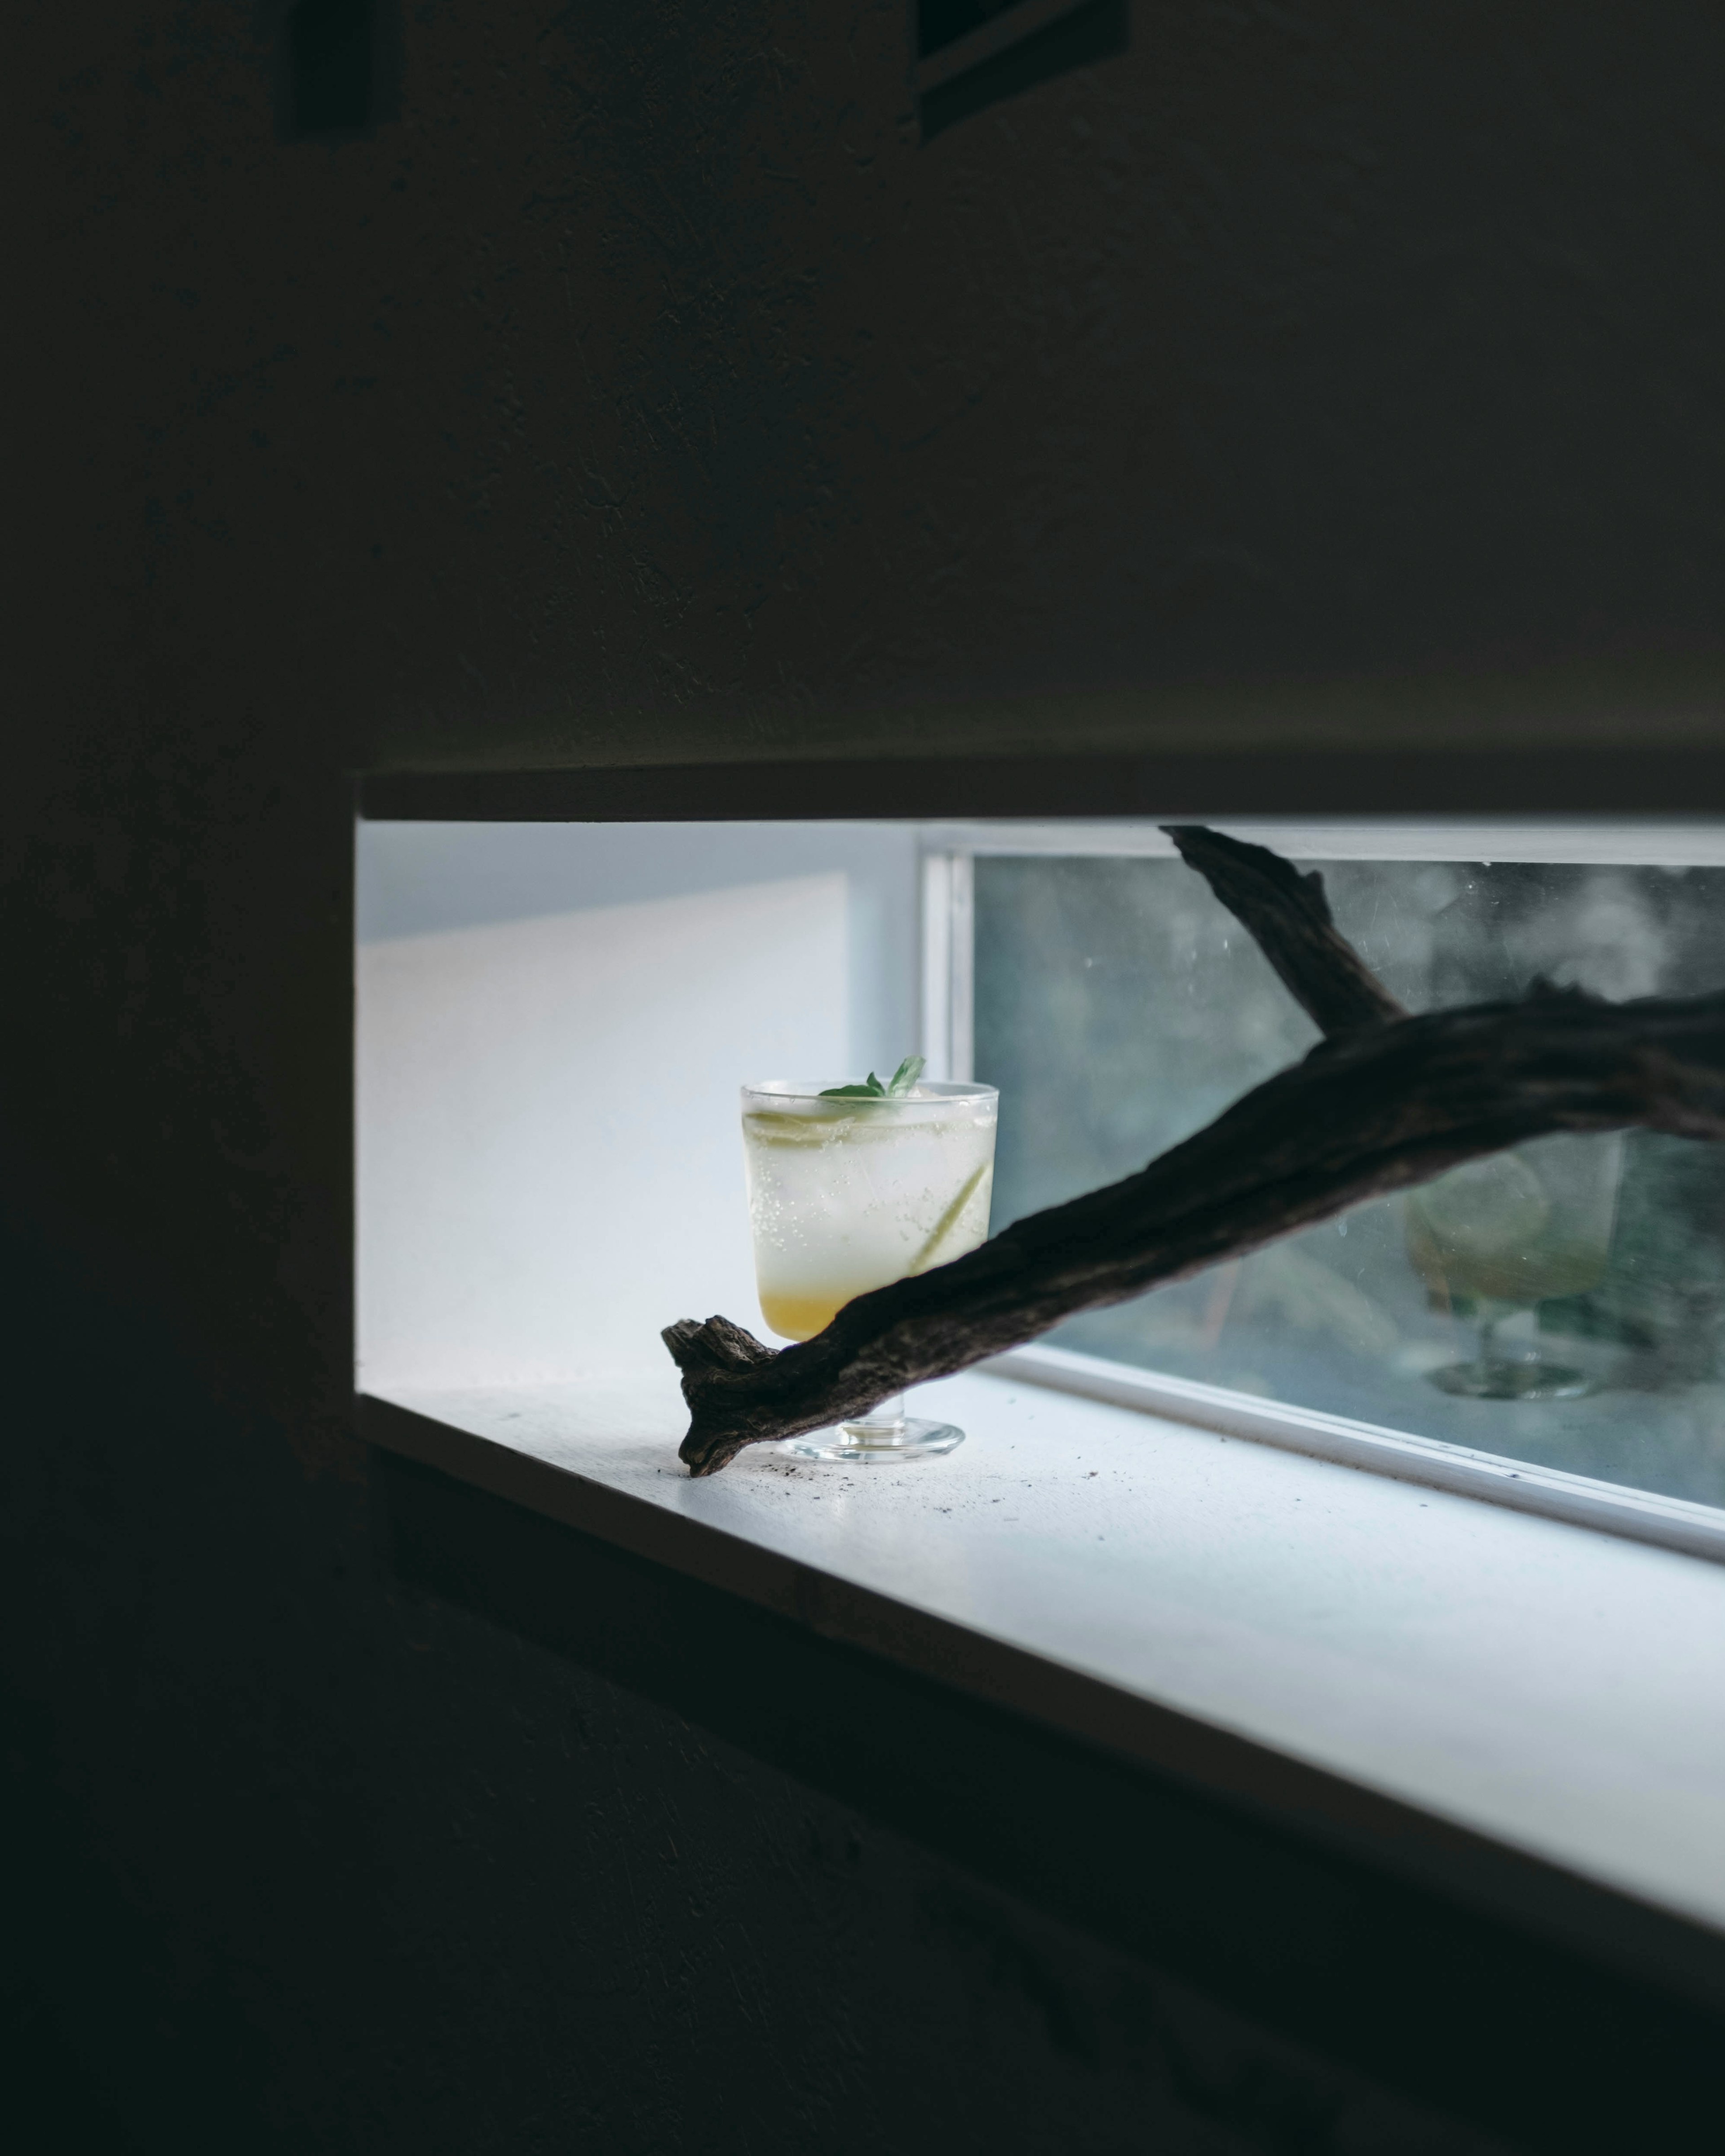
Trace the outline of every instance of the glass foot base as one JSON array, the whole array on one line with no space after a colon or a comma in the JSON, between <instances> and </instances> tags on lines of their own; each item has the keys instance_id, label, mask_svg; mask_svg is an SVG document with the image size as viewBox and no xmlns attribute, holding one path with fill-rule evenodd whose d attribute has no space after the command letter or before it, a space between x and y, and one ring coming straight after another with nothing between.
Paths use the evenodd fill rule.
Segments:
<instances>
[{"instance_id":1,"label":"glass foot base","mask_svg":"<svg viewBox=\"0 0 1725 2156\"><path fill-rule=\"evenodd\" d=\"M881 1427L871 1432L860 1425L819 1430L781 1442L779 1450L803 1459L874 1466L913 1460L949 1453L963 1441L965 1432L949 1424L908 1418L895 1430Z\"/></svg>"},{"instance_id":2,"label":"glass foot base","mask_svg":"<svg viewBox=\"0 0 1725 2156\"><path fill-rule=\"evenodd\" d=\"M1508 1363L1462 1363L1440 1368L1428 1373L1429 1383L1451 1394L1487 1399L1533 1400L1564 1399L1582 1397L1593 1390L1593 1379L1574 1367L1529 1361Z\"/></svg>"}]
</instances>

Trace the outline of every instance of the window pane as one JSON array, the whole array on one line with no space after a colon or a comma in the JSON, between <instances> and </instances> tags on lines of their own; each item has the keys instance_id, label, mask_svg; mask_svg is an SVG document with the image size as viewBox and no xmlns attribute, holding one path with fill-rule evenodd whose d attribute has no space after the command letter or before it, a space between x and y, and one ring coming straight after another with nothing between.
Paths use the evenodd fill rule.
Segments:
<instances>
[{"instance_id":1,"label":"window pane","mask_svg":"<svg viewBox=\"0 0 1725 2156\"><path fill-rule=\"evenodd\" d=\"M1635 1132L1619 1137L1544 1139L1406 1197L1377 1202L1254 1255L1060 1327L1059 1344L1191 1378L1686 1498L1725 1502L1725 1147ZM1001 1088L994 1225L1130 1173L1312 1046L1317 1036L1250 941L1193 871L1170 858L982 857L976 861L975 1075ZM1725 869L1352 860L1321 865L1338 924L1396 993L1416 1010L1521 994L1537 974L1610 997L1699 993L1725 985Z\"/></svg>"}]
</instances>

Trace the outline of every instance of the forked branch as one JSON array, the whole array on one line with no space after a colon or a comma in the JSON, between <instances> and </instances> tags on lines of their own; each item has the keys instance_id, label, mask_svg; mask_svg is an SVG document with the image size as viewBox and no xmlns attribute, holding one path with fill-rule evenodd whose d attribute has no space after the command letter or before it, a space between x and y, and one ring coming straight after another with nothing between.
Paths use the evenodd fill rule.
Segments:
<instances>
[{"instance_id":1,"label":"forked branch","mask_svg":"<svg viewBox=\"0 0 1725 2156\"><path fill-rule=\"evenodd\" d=\"M680 1454L695 1476L717 1472L749 1444L790 1436L858 1416L902 1387L956 1372L1037 1335L1079 1312L1122 1301L1503 1147L1554 1132L1599 1132L1635 1126L1705 1140L1725 1137L1725 996L1610 1004L1572 991L1408 1018L1334 928L1321 885L1265 850L1189 827L1170 835L1264 947L1283 981L1329 1035L1303 1060L1250 1091L1204 1129L1125 1180L1021 1220L959 1260L856 1298L816 1337L776 1353L726 1318L681 1322L665 1332L693 1419Z\"/></svg>"},{"instance_id":2,"label":"forked branch","mask_svg":"<svg viewBox=\"0 0 1725 2156\"><path fill-rule=\"evenodd\" d=\"M774 1354L724 1318L675 1325L664 1337L680 1367L693 1422L680 1455L697 1476L715 1472L748 1444L798 1434L858 1415L903 1386L953 1373L1035 1336L1077 1312L1124 1301L1474 1158L1552 1132L1603 1132L1637 1126L1698 1138L1725 1138L1725 995L1611 1005L1576 993L1441 1012L1343 1035L1248 1094L1206 1128L1126 1180L1021 1220L962 1260L856 1298L815 1338Z\"/></svg>"},{"instance_id":3,"label":"forked branch","mask_svg":"<svg viewBox=\"0 0 1725 2156\"><path fill-rule=\"evenodd\" d=\"M1273 851L1199 826L1163 826L1186 863L1204 876L1215 896L1245 925L1290 992L1327 1036L1400 1019L1408 1014L1335 928L1321 875L1315 870L1303 874Z\"/></svg>"}]
</instances>

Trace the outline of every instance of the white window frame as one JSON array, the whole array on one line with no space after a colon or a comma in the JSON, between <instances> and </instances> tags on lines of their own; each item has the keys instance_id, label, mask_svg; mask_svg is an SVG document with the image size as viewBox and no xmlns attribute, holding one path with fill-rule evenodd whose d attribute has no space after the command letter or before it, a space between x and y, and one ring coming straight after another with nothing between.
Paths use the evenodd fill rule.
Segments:
<instances>
[{"instance_id":1,"label":"white window frame","mask_svg":"<svg viewBox=\"0 0 1725 2156\"><path fill-rule=\"evenodd\" d=\"M1039 1342L1009 1351L988 1366L1022 1382L1180 1420L1224 1434L1725 1563L1725 1510L1251 1395ZM1224 818L1199 819L1296 860L1385 860L1725 867L1725 824L1643 821L1286 821ZM1175 849L1158 825L1147 820L1113 824L1094 822L932 823L922 833L922 1048L932 1076L966 1081L973 1076L974 862L978 855L1175 858Z\"/></svg>"}]
</instances>

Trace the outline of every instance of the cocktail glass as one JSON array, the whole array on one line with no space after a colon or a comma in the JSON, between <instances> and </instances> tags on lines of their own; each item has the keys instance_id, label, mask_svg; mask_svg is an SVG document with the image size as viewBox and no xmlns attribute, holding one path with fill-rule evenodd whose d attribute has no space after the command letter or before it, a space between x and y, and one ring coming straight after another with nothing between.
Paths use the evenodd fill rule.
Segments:
<instances>
[{"instance_id":1,"label":"cocktail glass","mask_svg":"<svg viewBox=\"0 0 1725 2156\"><path fill-rule=\"evenodd\" d=\"M824 1098L819 1081L767 1081L742 1088L742 1130L758 1290L762 1317L772 1332L793 1342L813 1337L855 1296L951 1261L978 1246L988 1237L998 1101L996 1088L974 1084L923 1082L903 1096L865 1100ZM963 1440L955 1425L906 1417L902 1394L881 1403L862 1419L787 1441L786 1449L809 1458L875 1464L945 1454Z\"/></svg>"},{"instance_id":2,"label":"cocktail glass","mask_svg":"<svg viewBox=\"0 0 1725 2156\"><path fill-rule=\"evenodd\" d=\"M1448 1305L1459 1296L1470 1300L1481 1329L1477 1358L1431 1371L1430 1382L1449 1393L1479 1399L1534 1400L1577 1398L1592 1389L1593 1379L1574 1366L1507 1355L1497 1346L1497 1329L1509 1316L1547 1300L1589 1293L1604 1276L1615 1218L1622 1158L1622 1137L1560 1134L1461 1165L1408 1195L1405 1224L1408 1254L1434 1297Z\"/></svg>"}]
</instances>

